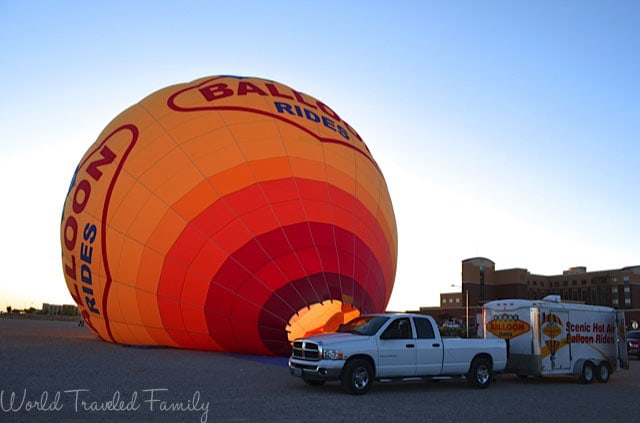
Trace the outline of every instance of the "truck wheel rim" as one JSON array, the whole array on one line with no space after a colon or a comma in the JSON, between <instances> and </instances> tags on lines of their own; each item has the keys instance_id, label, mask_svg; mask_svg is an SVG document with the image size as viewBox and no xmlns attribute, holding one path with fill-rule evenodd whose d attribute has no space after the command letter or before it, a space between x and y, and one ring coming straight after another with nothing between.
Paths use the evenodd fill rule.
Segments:
<instances>
[{"instance_id":1,"label":"truck wheel rim","mask_svg":"<svg viewBox=\"0 0 640 423\"><path fill-rule=\"evenodd\" d=\"M482 383L480 384L485 384L489 379L489 372L487 367L485 366L479 366L477 370L476 374L478 382Z\"/></svg>"},{"instance_id":2,"label":"truck wheel rim","mask_svg":"<svg viewBox=\"0 0 640 423\"><path fill-rule=\"evenodd\" d=\"M354 386L358 389L362 389L367 386L367 385L369 381L369 376L367 370L363 368L359 368L354 371L353 376L353 380Z\"/></svg>"}]
</instances>

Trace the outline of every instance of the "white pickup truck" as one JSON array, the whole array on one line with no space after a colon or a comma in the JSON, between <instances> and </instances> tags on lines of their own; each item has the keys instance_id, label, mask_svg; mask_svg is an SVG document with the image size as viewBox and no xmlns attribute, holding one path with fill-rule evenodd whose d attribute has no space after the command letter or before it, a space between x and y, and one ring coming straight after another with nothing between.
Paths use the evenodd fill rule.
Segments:
<instances>
[{"instance_id":1,"label":"white pickup truck","mask_svg":"<svg viewBox=\"0 0 640 423\"><path fill-rule=\"evenodd\" d=\"M466 377L476 388L487 388L491 382L494 372L504 370L507 359L506 341L499 339L477 339L441 338L435 320L430 316L404 313L400 314L378 314L361 316L341 326L338 332L295 340L289 363L290 374L300 377L309 385L321 385L328 380L340 380L344 389L351 394L365 394L374 380L408 380L419 378Z\"/></svg>"}]
</instances>

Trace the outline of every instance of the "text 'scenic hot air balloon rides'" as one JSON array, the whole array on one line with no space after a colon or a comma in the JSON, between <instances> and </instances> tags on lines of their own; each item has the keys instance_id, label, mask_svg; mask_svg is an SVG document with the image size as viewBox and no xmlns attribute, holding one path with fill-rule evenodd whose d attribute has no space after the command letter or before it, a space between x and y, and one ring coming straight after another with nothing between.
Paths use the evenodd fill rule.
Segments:
<instances>
[{"instance_id":1,"label":"text 'scenic hot air balloon rides'","mask_svg":"<svg viewBox=\"0 0 640 423\"><path fill-rule=\"evenodd\" d=\"M158 90L114 119L80 160L66 198L61 225L62 265L67 285L89 327L105 341L134 345L160 345L196 349L278 355L289 354L292 339L309 334L335 330L339 324L365 312L384 312L393 287L397 258L397 231L392 205L383 175L359 134L325 103L282 84L264 79L229 76L214 76Z\"/></svg>"}]
</instances>

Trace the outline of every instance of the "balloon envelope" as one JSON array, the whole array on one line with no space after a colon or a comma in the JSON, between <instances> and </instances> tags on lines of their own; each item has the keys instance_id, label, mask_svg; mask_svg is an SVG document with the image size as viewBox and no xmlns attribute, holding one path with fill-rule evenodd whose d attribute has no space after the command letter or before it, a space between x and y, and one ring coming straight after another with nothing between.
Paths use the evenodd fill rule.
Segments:
<instances>
[{"instance_id":1,"label":"balloon envelope","mask_svg":"<svg viewBox=\"0 0 640 423\"><path fill-rule=\"evenodd\" d=\"M90 329L105 341L136 345L161 345L197 349L280 355L289 354L291 341L299 336L335 330L339 324L363 312L384 312L393 287L397 257L397 231L392 205L383 175L359 134L325 103L282 84L264 79L227 76L212 76L158 90L115 118L80 160L66 198L61 225L62 264L67 286Z\"/></svg>"}]
</instances>

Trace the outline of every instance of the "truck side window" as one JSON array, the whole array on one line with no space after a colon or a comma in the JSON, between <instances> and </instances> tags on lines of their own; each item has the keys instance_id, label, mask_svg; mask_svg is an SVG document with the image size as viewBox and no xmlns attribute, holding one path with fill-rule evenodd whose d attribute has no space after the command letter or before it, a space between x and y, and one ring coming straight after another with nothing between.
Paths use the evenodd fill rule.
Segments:
<instances>
[{"instance_id":1,"label":"truck side window","mask_svg":"<svg viewBox=\"0 0 640 423\"><path fill-rule=\"evenodd\" d=\"M414 322L416 327L418 339L435 339L435 336L433 328L429 320L424 318L414 318Z\"/></svg>"},{"instance_id":2,"label":"truck side window","mask_svg":"<svg viewBox=\"0 0 640 423\"><path fill-rule=\"evenodd\" d=\"M410 323L408 318L400 318L392 322L389 327L385 329L385 330L381 336L381 339L412 339L412 333Z\"/></svg>"}]
</instances>

